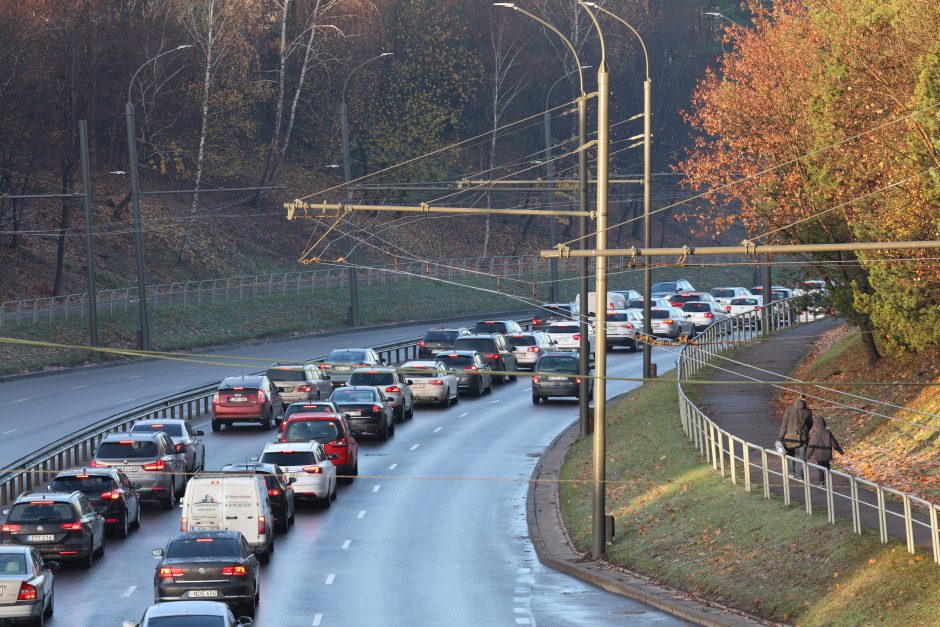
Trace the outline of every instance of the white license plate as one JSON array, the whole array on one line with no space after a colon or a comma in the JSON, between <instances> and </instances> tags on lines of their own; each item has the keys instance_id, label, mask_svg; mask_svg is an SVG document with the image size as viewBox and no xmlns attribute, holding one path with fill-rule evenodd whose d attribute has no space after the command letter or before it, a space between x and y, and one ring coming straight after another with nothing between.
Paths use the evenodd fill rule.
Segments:
<instances>
[{"instance_id":1,"label":"white license plate","mask_svg":"<svg viewBox=\"0 0 940 627\"><path fill-rule=\"evenodd\" d=\"M1 598L4 594L5 588L4 586L0 586L0 596Z\"/></svg>"},{"instance_id":2,"label":"white license plate","mask_svg":"<svg viewBox=\"0 0 940 627\"><path fill-rule=\"evenodd\" d=\"M347 411L348 415L353 416L361 416L363 412L359 411Z\"/></svg>"},{"instance_id":3,"label":"white license plate","mask_svg":"<svg viewBox=\"0 0 940 627\"><path fill-rule=\"evenodd\" d=\"M198 525L191 528L192 531L216 530L220 530L220 527L217 525Z\"/></svg>"},{"instance_id":4,"label":"white license plate","mask_svg":"<svg viewBox=\"0 0 940 627\"><path fill-rule=\"evenodd\" d=\"M118 466L118 469L123 472L136 472L140 469L139 468L138 466Z\"/></svg>"},{"instance_id":5,"label":"white license plate","mask_svg":"<svg viewBox=\"0 0 940 627\"><path fill-rule=\"evenodd\" d=\"M54 535L50 534L41 534L39 535L27 535L27 542L39 542L54 541Z\"/></svg>"},{"instance_id":6,"label":"white license plate","mask_svg":"<svg viewBox=\"0 0 940 627\"><path fill-rule=\"evenodd\" d=\"M245 397L229 397L228 402L235 403L241 403L246 402L249 400Z\"/></svg>"},{"instance_id":7,"label":"white license plate","mask_svg":"<svg viewBox=\"0 0 940 627\"><path fill-rule=\"evenodd\" d=\"M344 366L334 366L333 369L339 371L349 371L353 368L350 367Z\"/></svg>"},{"instance_id":8,"label":"white license plate","mask_svg":"<svg viewBox=\"0 0 940 627\"><path fill-rule=\"evenodd\" d=\"M187 592L187 598L215 598L219 596L218 590L191 590Z\"/></svg>"},{"instance_id":9,"label":"white license plate","mask_svg":"<svg viewBox=\"0 0 940 627\"><path fill-rule=\"evenodd\" d=\"M550 376L545 378L548 380L551 381L567 381L569 377L559 376Z\"/></svg>"}]
</instances>

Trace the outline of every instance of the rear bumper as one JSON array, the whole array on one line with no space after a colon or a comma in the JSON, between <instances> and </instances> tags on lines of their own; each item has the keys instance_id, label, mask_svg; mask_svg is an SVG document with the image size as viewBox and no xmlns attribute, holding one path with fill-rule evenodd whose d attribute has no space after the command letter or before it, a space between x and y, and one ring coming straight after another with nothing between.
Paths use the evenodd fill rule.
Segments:
<instances>
[{"instance_id":1,"label":"rear bumper","mask_svg":"<svg viewBox=\"0 0 940 627\"><path fill-rule=\"evenodd\" d=\"M550 387L541 385L533 386L532 390L533 396L552 397L579 397L580 385L575 382L556 385Z\"/></svg>"},{"instance_id":2,"label":"rear bumper","mask_svg":"<svg viewBox=\"0 0 940 627\"><path fill-rule=\"evenodd\" d=\"M415 403L439 403L448 397L448 389L446 386L442 386L442 390L430 392L429 391L419 392L413 392L413 398Z\"/></svg>"},{"instance_id":3,"label":"rear bumper","mask_svg":"<svg viewBox=\"0 0 940 627\"><path fill-rule=\"evenodd\" d=\"M476 389L477 385L482 386L482 375L467 375L465 376L459 376L457 381L458 385L458 390L469 390Z\"/></svg>"},{"instance_id":4,"label":"rear bumper","mask_svg":"<svg viewBox=\"0 0 940 627\"><path fill-rule=\"evenodd\" d=\"M636 341L634 337L630 336L614 336L608 335L606 339L607 344L611 345L626 346L630 346L634 345Z\"/></svg>"},{"instance_id":5,"label":"rear bumper","mask_svg":"<svg viewBox=\"0 0 940 627\"><path fill-rule=\"evenodd\" d=\"M253 582L247 581L225 581L217 582L165 583L157 584L155 602L189 601L202 600L217 601L229 603L249 603L254 595ZM188 597L188 591L206 591L208 590L216 591L218 596L206 597Z\"/></svg>"},{"instance_id":6,"label":"rear bumper","mask_svg":"<svg viewBox=\"0 0 940 627\"><path fill-rule=\"evenodd\" d=\"M81 559L85 558L92 552L91 543L83 539L54 544L49 544L41 545L39 544L31 545L40 553L42 557L52 559L56 561Z\"/></svg>"},{"instance_id":7,"label":"rear bumper","mask_svg":"<svg viewBox=\"0 0 940 627\"><path fill-rule=\"evenodd\" d=\"M251 412L245 411L232 411L222 408L214 407L212 413L212 420L218 422L226 423L243 422L260 422L267 411L264 408L258 409L253 408Z\"/></svg>"},{"instance_id":8,"label":"rear bumper","mask_svg":"<svg viewBox=\"0 0 940 627\"><path fill-rule=\"evenodd\" d=\"M325 475L316 476L314 475L308 475L313 479L311 480L304 478L302 483L300 476L293 486L295 498L323 498L327 495L329 488L329 481Z\"/></svg>"},{"instance_id":9,"label":"rear bumper","mask_svg":"<svg viewBox=\"0 0 940 627\"><path fill-rule=\"evenodd\" d=\"M33 619L37 618L42 614L45 604L45 599L41 598L34 601L18 601L13 604L5 605L0 605L0 619Z\"/></svg>"}]
</instances>

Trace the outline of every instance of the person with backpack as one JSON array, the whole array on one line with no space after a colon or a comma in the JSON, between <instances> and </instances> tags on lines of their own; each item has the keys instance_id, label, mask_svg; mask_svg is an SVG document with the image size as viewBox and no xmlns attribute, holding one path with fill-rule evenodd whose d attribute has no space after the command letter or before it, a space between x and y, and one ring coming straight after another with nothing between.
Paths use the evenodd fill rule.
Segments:
<instances>
[{"instance_id":1,"label":"person with backpack","mask_svg":"<svg viewBox=\"0 0 940 627\"><path fill-rule=\"evenodd\" d=\"M782 444L787 456L793 457L797 456L805 461L805 448L809 432L813 424L813 417L812 410L808 408L805 395L801 394L799 398L794 400L785 410L779 433L778 439ZM790 460L790 466L789 477L793 479L799 479L796 474L797 460Z\"/></svg>"},{"instance_id":2,"label":"person with backpack","mask_svg":"<svg viewBox=\"0 0 940 627\"><path fill-rule=\"evenodd\" d=\"M808 436L806 460L823 467L828 470L833 456L833 450L837 451L842 456L844 452L831 431L827 428L825 420L820 416L815 416L813 420L813 426ZM826 472L819 468L819 485L825 485Z\"/></svg>"}]
</instances>

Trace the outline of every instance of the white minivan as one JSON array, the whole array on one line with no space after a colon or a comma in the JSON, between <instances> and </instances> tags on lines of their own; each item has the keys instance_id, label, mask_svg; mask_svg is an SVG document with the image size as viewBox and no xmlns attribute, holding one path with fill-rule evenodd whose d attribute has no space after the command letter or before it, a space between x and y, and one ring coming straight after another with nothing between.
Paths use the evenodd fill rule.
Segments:
<instances>
[{"instance_id":1,"label":"white minivan","mask_svg":"<svg viewBox=\"0 0 940 627\"><path fill-rule=\"evenodd\" d=\"M212 474L198 473L187 484L185 495L181 502L182 514L180 527L182 531L215 530L227 530L241 532L262 563L268 563L274 550L274 519L264 479L260 475L242 476L227 474Z\"/></svg>"}]
</instances>

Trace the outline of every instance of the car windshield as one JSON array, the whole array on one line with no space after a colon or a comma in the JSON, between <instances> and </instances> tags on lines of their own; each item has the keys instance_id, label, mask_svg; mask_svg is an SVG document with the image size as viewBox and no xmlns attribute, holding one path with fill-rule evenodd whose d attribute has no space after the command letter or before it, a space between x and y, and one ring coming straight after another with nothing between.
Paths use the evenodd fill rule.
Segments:
<instances>
[{"instance_id":1,"label":"car windshield","mask_svg":"<svg viewBox=\"0 0 940 627\"><path fill-rule=\"evenodd\" d=\"M312 451L293 451L286 450L282 451L271 451L263 453L260 459L262 463L276 464L283 467L310 465L317 463L316 462Z\"/></svg>"},{"instance_id":2,"label":"car windshield","mask_svg":"<svg viewBox=\"0 0 940 627\"><path fill-rule=\"evenodd\" d=\"M644 305L644 300L630 300L627 304L627 309L642 309Z\"/></svg>"},{"instance_id":3,"label":"car windshield","mask_svg":"<svg viewBox=\"0 0 940 627\"><path fill-rule=\"evenodd\" d=\"M611 322L627 322L633 320L630 314L624 313L608 313L607 320Z\"/></svg>"},{"instance_id":4,"label":"car windshield","mask_svg":"<svg viewBox=\"0 0 940 627\"><path fill-rule=\"evenodd\" d=\"M651 286L651 292L672 292L676 291L676 282L657 282Z\"/></svg>"},{"instance_id":5,"label":"car windshield","mask_svg":"<svg viewBox=\"0 0 940 627\"><path fill-rule=\"evenodd\" d=\"M225 627L225 618L220 616L193 615L188 613L184 615L174 616L148 617L147 622L148 627Z\"/></svg>"},{"instance_id":6,"label":"car windshield","mask_svg":"<svg viewBox=\"0 0 940 627\"><path fill-rule=\"evenodd\" d=\"M321 442L331 442L340 438L340 430L336 421L328 420L298 420L288 424L283 435L283 439L290 442L302 442L315 440Z\"/></svg>"},{"instance_id":7,"label":"car windshield","mask_svg":"<svg viewBox=\"0 0 940 627\"><path fill-rule=\"evenodd\" d=\"M182 425L178 423L137 423L132 427L132 432L164 432L173 437L180 437L183 435L182 430Z\"/></svg>"},{"instance_id":8,"label":"car windshield","mask_svg":"<svg viewBox=\"0 0 940 627\"><path fill-rule=\"evenodd\" d=\"M327 362L346 363L362 363L366 362L366 351L360 350L333 350L326 359Z\"/></svg>"},{"instance_id":9,"label":"car windshield","mask_svg":"<svg viewBox=\"0 0 940 627\"><path fill-rule=\"evenodd\" d=\"M360 403L369 403L377 401L374 390L362 389L341 389L334 391L332 398L333 402Z\"/></svg>"},{"instance_id":10,"label":"car windshield","mask_svg":"<svg viewBox=\"0 0 940 627\"><path fill-rule=\"evenodd\" d=\"M424 342L452 343L459 335L458 331L428 331L424 338Z\"/></svg>"},{"instance_id":11,"label":"car windshield","mask_svg":"<svg viewBox=\"0 0 940 627\"><path fill-rule=\"evenodd\" d=\"M651 309L650 314L650 319L670 319L670 312L665 310L657 309Z\"/></svg>"},{"instance_id":12,"label":"car windshield","mask_svg":"<svg viewBox=\"0 0 940 627\"><path fill-rule=\"evenodd\" d=\"M122 459L143 458L153 458L157 456L157 445L152 441L146 440L142 441L134 440L122 440L120 441L108 441L101 443L96 453L95 457L100 459L107 458L118 458Z\"/></svg>"},{"instance_id":13,"label":"car windshield","mask_svg":"<svg viewBox=\"0 0 940 627\"><path fill-rule=\"evenodd\" d=\"M680 294L678 295L674 295L670 300L673 302L679 302L681 303L693 301L697 301L701 300L701 296L698 294Z\"/></svg>"},{"instance_id":14,"label":"car windshield","mask_svg":"<svg viewBox=\"0 0 940 627\"><path fill-rule=\"evenodd\" d=\"M546 356L539 361L536 367L537 372L553 372L578 373L578 362L577 358L556 356Z\"/></svg>"},{"instance_id":15,"label":"car windshield","mask_svg":"<svg viewBox=\"0 0 940 627\"><path fill-rule=\"evenodd\" d=\"M574 334L579 333L580 329L579 325L573 324L568 325L553 325L549 327L548 332L554 334Z\"/></svg>"},{"instance_id":16,"label":"car windshield","mask_svg":"<svg viewBox=\"0 0 940 627\"><path fill-rule=\"evenodd\" d=\"M507 337L510 343L513 347L520 346L535 346L537 343L535 336L517 335Z\"/></svg>"},{"instance_id":17,"label":"car windshield","mask_svg":"<svg viewBox=\"0 0 940 627\"><path fill-rule=\"evenodd\" d=\"M166 552L166 558L174 559L187 558L220 558L241 559L241 552L238 541L234 538L220 537L197 537L174 540L169 543Z\"/></svg>"},{"instance_id":18,"label":"car windshield","mask_svg":"<svg viewBox=\"0 0 940 627\"><path fill-rule=\"evenodd\" d=\"M683 311L690 312L712 312L710 304L706 303L694 302L688 302L683 307Z\"/></svg>"},{"instance_id":19,"label":"car windshield","mask_svg":"<svg viewBox=\"0 0 940 627\"><path fill-rule=\"evenodd\" d=\"M488 353L496 351L494 340L486 338L459 338L455 343L454 349L465 350L473 350L482 353Z\"/></svg>"},{"instance_id":20,"label":"car windshield","mask_svg":"<svg viewBox=\"0 0 940 627\"><path fill-rule=\"evenodd\" d=\"M336 408L332 402L311 402L313 403L293 404L291 405L285 410L284 419L288 418L292 415L298 413L328 412L332 413L336 413Z\"/></svg>"},{"instance_id":21,"label":"car windshield","mask_svg":"<svg viewBox=\"0 0 940 627\"><path fill-rule=\"evenodd\" d=\"M68 492L78 491L97 494L111 489L114 485L114 481L110 476L78 475L72 475L70 476L58 477L53 480L51 487L53 491L70 493Z\"/></svg>"},{"instance_id":22,"label":"car windshield","mask_svg":"<svg viewBox=\"0 0 940 627\"><path fill-rule=\"evenodd\" d=\"M478 333L507 333L507 326L505 322L485 321L477 322L473 330Z\"/></svg>"},{"instance_id":23,"label":"car windshield","mask_svg":"<svg viewBox=\"0 0 940 627\"><path fill-rule=\"evenodd\" d=\"M7 523L34 524L64 522L71 522L75 517L71 504L64 502L41 501L43 502L26 502L14 504L7 518Z\"/></svg>"},{"instance_id":24,"label":"car windshield","mask_svg":"<svg viewBox=\"0 0 940 627\"><path fill-rule=\"evenodd\" d=\"M789 293L784 291L772 291L772 300L781 300L789 298Z\"/></svg>"},{"instance_id":25,"label":"car windshield","mask_svg":"<svg viewBox=\"0 0 940 627\"><path fill-rule=\"evenodd\" d=\"M288 369L272 368L267 371L268 378L274 381L306 381L306 372L302 369Z\"/></svg>"},{"instance_id":26,"label":"car windshield","mask_svg":"<svg viewBox=\"0 0 940 627\"><path fill-rule=\"evenodd\" d=\"M730 301L730 305L757 305L758 303L757 299L749 298L735 298Z\"/></svg>"},{"instance_id":27,"label":"car windshield","mask_svg":"<svg viewBox=\"0 0 940 627\"><path fill-rule=\"evenodd\" d=\"M0 576L9 575L22 575L26 574L26 562L25 555L19 554L0 554Z\"/></svg>"},{"instance_id":28,"label":"car windshield","mask_svg":"<svg viewBox=\"0 0 940 627\"><path fill-rule=\"evenodd\" d=\"M716 288L710 291L711 295L717 298L731 298L735 296L735 289L720 288Z\"/></svg>"},{"instance_id":29,"label":"car windshield","mask_svg":"<svg viewBox=\"0 0 940 627\"><path fill-rule=\"evenodd\" d=\"M453 355L438 355L436 358L447 366L455 366L472 365L474 362L473 357L469 355L451 354Z\"/></svg>"},{"instance_id":30,"label":"car windshield","mask_svg":"<svg viewBox=\"0 0 940 627\"><path fill-rule=\"evenodd\" d=\"M366 385L371 386L390 385L394 383L394 374L390 372L355 372L350 376L349 385Z\"/></svg>"}]
</instances>

